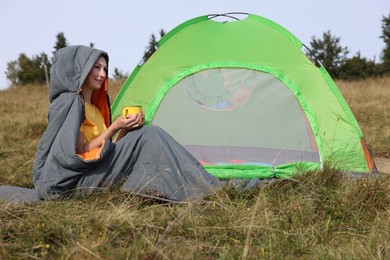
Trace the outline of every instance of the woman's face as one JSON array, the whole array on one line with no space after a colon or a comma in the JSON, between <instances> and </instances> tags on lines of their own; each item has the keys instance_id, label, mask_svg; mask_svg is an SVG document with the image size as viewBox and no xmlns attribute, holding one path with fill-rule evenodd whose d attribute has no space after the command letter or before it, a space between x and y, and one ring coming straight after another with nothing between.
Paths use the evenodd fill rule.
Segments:
<instances>
[{"instance_id":1,"label":"woman's face","mask_svg":"<svg viewBox=\"0 0 390 260\"><path fill-rule=\"evenodd\" d=\"M83 88L89 88L93 90L98 89L100 89L101 86L105 79L106 79L107 75L106 70L107 72L107 63L105 58L103 57L99 57L89 73L83 84Z\"/></svg>"}]
</instances>

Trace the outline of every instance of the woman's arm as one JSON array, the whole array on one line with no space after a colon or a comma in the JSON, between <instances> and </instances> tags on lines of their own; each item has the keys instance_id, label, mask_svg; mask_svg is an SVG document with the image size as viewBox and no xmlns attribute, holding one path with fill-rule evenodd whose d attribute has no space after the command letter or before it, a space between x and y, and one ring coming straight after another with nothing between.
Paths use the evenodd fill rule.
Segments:
<instances>
[{"instance_id":1,"label":"woman's arm","mask_svg":"<svg viewBox=\"0 0 390 260\"><path fill-rule=\"evenodd\" d=\"M143 110L141 115L135 115L138 116L138 119L135 119L136 124L131 128L133 129L124 128L120 129L113 142L115 143L117 142L130 131L143 125L145 121L145 118ZM130 119L131 118L135 116L127 115L126 114L126 118Z\"/></svg>"},{"instance_id":2,"label":"woman's arm","mask_svg":"<svg viewBox=\"0 0 390 260\"><path fill-rule=\"evenodd\" d=\"M121 138L128 132L143 125L141 118L142 117L138 114L134 116L128 115L125 117L127 118L119 117L113 122L109 128L108 128L102 133L97 137L88 143L84 143L84 136L83 132L79 132L79 134L76 146L76 153L81 154L89 151L102 145L104 139L110 139L119 131L117 136L113 142L117 142Z\"/></svg>"}]
</instances>

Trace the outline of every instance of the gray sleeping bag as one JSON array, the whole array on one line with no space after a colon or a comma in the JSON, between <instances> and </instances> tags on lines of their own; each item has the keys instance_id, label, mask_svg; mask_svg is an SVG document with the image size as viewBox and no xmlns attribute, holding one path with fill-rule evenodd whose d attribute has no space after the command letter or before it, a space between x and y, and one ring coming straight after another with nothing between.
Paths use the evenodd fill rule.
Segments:
<instances>
[{"instance_id":1,"label":"gray sleeping bag","mask_svg":"<svg viewBox=\"0 0 390 260\"><path fill-rule=\"evenodd\" d=\"M215 177L206 172L197 160L170 136L163 130L154 126L146 126L130 132L117 143L113 143L107 139L101 149L100 157L92 160L85 160L76 154L76 143L80 127L84 118L84 106L80 88L97 59L103 55L108 61L108 57L105 52L84 46L69 46L56 52L50 72L50 103L47 128L39 144L36 154L33 172L33 179L35 186L35 190L9 186L0 186L0 198L13 202L28 202L61 195L78 190L90 192L96 189L106 188L119 184L123 190L138 194L175 201L182 201L211 194L214 190L221 187L221 182ZM109 104L108 96L106 92L99 97L104 98L108 108Z\"/></svg>"}]
</instances>

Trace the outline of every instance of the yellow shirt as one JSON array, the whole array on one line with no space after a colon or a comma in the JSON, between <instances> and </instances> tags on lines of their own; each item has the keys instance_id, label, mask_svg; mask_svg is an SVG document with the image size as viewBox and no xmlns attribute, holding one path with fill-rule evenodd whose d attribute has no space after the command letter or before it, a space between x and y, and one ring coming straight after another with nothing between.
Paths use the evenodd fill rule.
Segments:
<instances>
[{"instance_id":1,"label":"yellow shirt","mask_svg":"<svg viewBox=\"0 0 390 260\"><path fill-rule=\"evenodd\" d=\"M84 135L84 143L88 143L97 137L104 131L107 129L106 124L105 126L104 118L99 109L93 105L88 104L90 103L85 102L85 118L86 118L83 122L80 128L80 133L81 131Z\"/></svg>"}]
</instances>

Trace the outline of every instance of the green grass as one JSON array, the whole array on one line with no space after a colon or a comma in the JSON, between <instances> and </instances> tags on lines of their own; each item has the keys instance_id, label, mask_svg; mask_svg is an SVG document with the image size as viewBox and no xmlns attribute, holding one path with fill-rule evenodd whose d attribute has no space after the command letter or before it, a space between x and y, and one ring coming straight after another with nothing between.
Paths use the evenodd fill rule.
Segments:
<instances>
[{"instance_id":1,"label":"green grass","mask_svg":"<svg viewBox=\"0 0 390 260\"><path fill-rule=\"evenodd\" d=\"M380 173L375 177L367 176L353 180L332 169L326 169L322 172L314 172L298 175L292 180L280 180L260 188L242 191L228 187L205 199L175 204L162 203L115 190L97 192L90 196L79 194L61 199L25 205L11 205L0 201L0 259L201 259L390 259L390 175ZM31 174L35 150L46 125L48 88L44 86L30 86L0 92L0 150L0 183L32 188ZM370 146L376 155L386 155L390 146L381 137L389 138L388 126L373 127L388 119L386 113L374 115L367 126L363 107L369 105L380 112L386 105L367 104L359 99L350 84L357 83L342 83L345 96L360 123ZM388 89L387 80L376 82L378 88ZM366 96L374 91L364 92L367 101L372 98ZM370 138L371 134L381 138ZM115 96L115 88L110 96Z\"/></svg>"}]
</instances>

